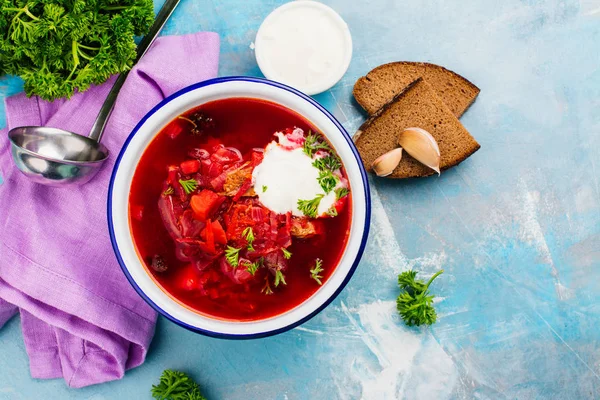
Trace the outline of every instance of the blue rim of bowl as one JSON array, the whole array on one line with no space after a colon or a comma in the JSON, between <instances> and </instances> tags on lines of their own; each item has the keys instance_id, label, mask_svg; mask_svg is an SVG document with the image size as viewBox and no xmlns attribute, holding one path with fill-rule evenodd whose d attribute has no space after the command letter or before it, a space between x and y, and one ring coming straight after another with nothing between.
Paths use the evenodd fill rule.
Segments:
<instances>
[{"instance_id":1,"label":"blue rim of bowl","mask_svg":"<svg viewBox=\"0 0 600 400\"><path fill-rule=\"evenodd\" d=\"M111 176L108 192L107 210L109 233L113 249L122 270L129 282L139 295L155 310L166 318L178 325L191 331L211 337L225 339L251 339L268 337L288 331L306 322L318 314L325 308L341 293L352 277L361 259L365 249L369 233L371 214L371 204L369 184L366 172L358 152L350 136L342 125L332 114L316 101L307 95L291 87L277 82L262 78L239 76L230 76L206 80L186 87L167 97L149 111L138 123L127 138L116 160ZM307 101L329 118L346 140L358 164L365 192L365 203L366 209L364 230L360 246L354 261L344 280L332 295L316 309L308 315L299 320L280 328L263 332L248 334L233 334L214 332L193 326L179 320L162 309L150 299L138 285L130 274L122 258L115 236L112 218L112 197L115 178L122 158L130 142L140 128L149 118L166 104L188 92L207 86L232 81L239 81L265 84L288 91Z\"/></svg>"}]
</instances>

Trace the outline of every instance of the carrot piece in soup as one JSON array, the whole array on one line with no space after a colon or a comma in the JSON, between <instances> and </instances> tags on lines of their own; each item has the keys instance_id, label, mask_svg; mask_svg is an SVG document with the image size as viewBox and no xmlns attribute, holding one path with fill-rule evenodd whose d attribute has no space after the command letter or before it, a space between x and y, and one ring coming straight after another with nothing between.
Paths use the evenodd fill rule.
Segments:
<instances>
[{"instance_id":1,"label":"carrot piece in soup","mask_svg":"<svg viewBox=\"0 0 600 400\"><path fill-rule=\"evenodd\" d=\"M180 168L183 174L188 175L194 174L200 170L200 165L201 167L200 161L196 160L191 160L185 161L180 164Z\"/></svg>"},{"instance_id":2,"label":"carrot piece in soup","mask_svg":"<svg viewBox=\"0 0 600 400\"><path fill-rule=\"evenodd\" d=\"M211 221L210 218L207 222L206 227L204 231L206 240L206 247L209 253L213 254L216 253L215 242L215 238L213 230L213 226Z\"/></svg>"},{"instance_id":3,"label":"carrot piece in soup","mask_svg":"<svg viewBox=\"0 0 600 400\"><path fill-rule=\"evenodd\" d=\"M210 216L217 206L221 203L219 195L212 191L204 189L199 194L192 196L190 203L193 211L196 218L202 221L206 221Z\"/></svg>"},{"instance_id":4,"label":"carrot piece in soup","mask_svg":"<svg viewBox=\"0 0 600 400\"><path fill-rule=\"evenodd\" d=\"M212 224L212 230L214 234L214 238L215 242L216 243L224 245L227 243L227 239L226 234L223 228L219 222L220 221L213 221Z\"/></svg>"}]
</instances>

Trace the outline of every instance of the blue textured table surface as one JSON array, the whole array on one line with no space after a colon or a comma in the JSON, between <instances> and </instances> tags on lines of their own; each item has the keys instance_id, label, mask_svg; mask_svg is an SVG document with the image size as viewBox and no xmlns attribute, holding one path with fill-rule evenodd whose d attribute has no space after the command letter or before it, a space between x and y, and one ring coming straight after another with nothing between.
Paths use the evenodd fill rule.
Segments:
<instances>
[{"instance_id":1,"label":"blue textured table surface","mask_svg":"<svg viewBox=\"0 0 600 400\"><path fill-rule=\"evenodd\" d=\"M354 57L348 73L335 88L315 98L328 107L352 133L365 118L350 96L354 81L380 63L398 60L428 61L440 64L467 77L481 88L481 96L461 120L483 147L466 162L436 178L408 181L373 180L373 226L367 251L354 278L334 303L304 326L270 339L236 342L201 337L161 319L146 364L127 373L123 380L78 390L69 390L62 381L32 381L17 317L0 332L0 399L144 399L164 368L182 369L198 379L210 399L338 399L550 398L573 399L600 397L600 49L600 0L410 1L373 0L369 1L326 0L346 19L354 38ZM260 75L250 46L261 21L280 1L183 1L165 30L167 35L214 29L222 36L221 75ZM434 284L440 321L431 328L407 329L395 313L396 274L413 266L428 275L442 267L447 271ZM0 95L4 97L22 90L18 79L0 79ZM4 124L4 111L0 112L0 126Z\"/></svg>"}]
</instances>

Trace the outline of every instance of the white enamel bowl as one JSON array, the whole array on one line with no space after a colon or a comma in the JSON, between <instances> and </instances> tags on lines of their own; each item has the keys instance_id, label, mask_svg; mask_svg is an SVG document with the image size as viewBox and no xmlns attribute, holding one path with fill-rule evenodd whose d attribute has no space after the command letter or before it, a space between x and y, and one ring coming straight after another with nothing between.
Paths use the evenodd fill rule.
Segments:
<instances>
[{"instance_id":1,"label":"white enamel bowl","mask_svg":"<svg viewBox=\"0 0 600 400\"><path fill-rule=\"evenodd\" d=\"M137 292L157 311L175 323L196 332L215 337L238 339L263 337L283 332L301 324L315 315L330 303L341 291L350 279L360 260L367 240L370 220L370 197L366 173L351 138L338 121L326 110L311 98L292 88L269 80L245 77L227 77L205 81L185 88L167 98L151 110L138 124L127 139L118 157L111 178L108 197L108 224L114 251L125 275ZM295 111L306 118L322 132L336 149L346 169L352 193L351 226L348 242L340 262L331 276L316 293L296 307L282 314L266 319L250 322L225 321L211 318L186 308L159 288L147 271L136 253L128 221L128 198L133 176L139 160L150 142L169 122L184 112L207 102L232 97L248 97L272 101Z\"/></svg>"}]
</instances>

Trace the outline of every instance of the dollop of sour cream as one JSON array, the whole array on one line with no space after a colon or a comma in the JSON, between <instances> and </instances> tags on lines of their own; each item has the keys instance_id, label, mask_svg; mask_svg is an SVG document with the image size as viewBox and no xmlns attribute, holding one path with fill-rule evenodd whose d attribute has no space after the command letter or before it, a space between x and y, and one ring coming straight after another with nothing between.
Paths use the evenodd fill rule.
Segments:
<instances>
[{"instance_id":1,"label":"dollop of sour cream","mask_svg":"<svg viewBox=\"0 0 600 400\"><path fill-rule=\"evenodd\" d=\"M318 208L318 215L324 214L336 203L336 195L334 191L326 194L318 182L319 171L313 164L314 160L305 153L301 147L290 150L284 148L285 142L280 144L273 140L266 148L263 161L253 170L253 185L260 201L264 206L277 213L282 214L290 212L295 216L305 216L298 208L298 200L312 200L319 195L323 195Z\"/></svg>"}]
</instances>

